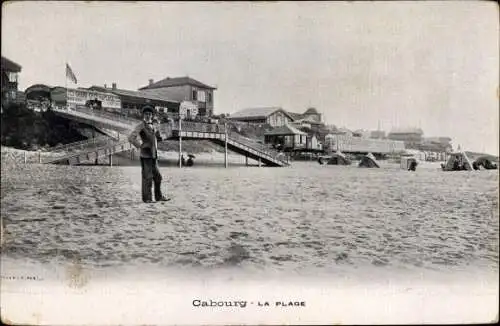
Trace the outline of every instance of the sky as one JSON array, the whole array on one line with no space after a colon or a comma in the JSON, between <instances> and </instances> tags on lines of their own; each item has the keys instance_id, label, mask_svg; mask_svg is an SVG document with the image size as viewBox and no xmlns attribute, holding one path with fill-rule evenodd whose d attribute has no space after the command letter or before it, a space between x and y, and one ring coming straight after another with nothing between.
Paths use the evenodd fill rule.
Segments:
<instances>
[{"instance_id":1,"label":"sky","mask_svg":"<svg viewBox=\"0 0 500 326\"><path fill-rule=\"evenodd\" d=\"M463 150L479 151L499 155L499 8L493 1L398 2L67 2L23 2L2 3L2 55L22 65L19 83L21 91L36 83L65 86L65 62L70 64L78 79L78 87L116 83L119 88L135 90L148 84L149 79L159 80L168 77L189 76L217 88L214 98L216 113L231 113L248 107L277 106L293 112L303 112L309 107L315 107L323 116L326 123L351 129L376 130L379 126L387 132L394 128L421 127L425 136L450 136L454 147L460 145Z\"/></svg>"}]
</instances>

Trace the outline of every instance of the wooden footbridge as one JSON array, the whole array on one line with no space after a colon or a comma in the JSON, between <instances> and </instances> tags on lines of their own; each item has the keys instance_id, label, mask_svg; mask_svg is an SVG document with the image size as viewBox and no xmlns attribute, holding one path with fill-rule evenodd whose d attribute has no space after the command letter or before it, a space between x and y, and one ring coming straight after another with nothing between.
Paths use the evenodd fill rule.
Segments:
<instances>
[{"instance_id":1,"label":"wooden footbridge","mask_svg":"<svg viewBox=\"0 0 500 326\"><path fill-rule=\"evenodd\" d=\"M77 150L72 153L50 160L44 163L57 164L79 164L90 161L96 161L102 157L108 157L110 166L112 163L112 155L121 152L130 150L134 147L128 142L127 135L140 121L135 119L112 113L84 108L75 109L53 109L54 113L70 120L93 126L104 131L109 137L103 141L97 143L90 138L84 145L78 144ZM227 155L228 149L260 163L268 166L280 167L289 166L288 157L266 145L232 132L223 124L213 124L179 120L169 123L160 125L160 132L163 139L179 140L179 157L182 152L182 139L188 139L209 140L225 148L225 167L228 165Z\"/></svg>"}]
</instances>

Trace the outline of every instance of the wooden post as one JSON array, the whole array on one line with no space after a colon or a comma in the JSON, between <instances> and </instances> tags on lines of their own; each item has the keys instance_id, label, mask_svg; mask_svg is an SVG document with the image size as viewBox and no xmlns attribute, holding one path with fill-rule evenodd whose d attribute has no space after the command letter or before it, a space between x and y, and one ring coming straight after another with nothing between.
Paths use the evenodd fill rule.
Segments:
<instances>
[{"instance_id":1,"label":"wooden post","mask_svg":"<svg viewBox=\"0 0 500 326\"><path fill-rule=\"evenodd\" d=\"M27 162L27 153L25 150L24 155L24 164L28 163Z\"/></svg>"},{"instance_id":2,"label":"wooden post","mask_svg":"<svg viewBox=\"0 0 500 326\"><path fill-rule=\"evenodd\" d=\"M179 135L178 133L179 139L179 168L183 167L182 166L182 138L181 134L182 126L181 128L182 122L181 124L182 118L183 117L179 116L179 131L178 129Z\"/></svg>"},{"instance_id":3,"label":"wooden post","mask_svg":"<svg viewBox=\"0 0 500 326\"><path fill-rule=\"evenodd\" d=\"M225 168L229 167L228 166L228 149L227 142L228 134L227 127L227 123L224 124L225 128L225 158L224 160L225 164Z\"/></svg>"},{"instance_id":4,"label":"wooden post","mask_svg":"<svg viewBox=\"0 0 500 326\"><path fill-rule=\"evenodd\" d=\"M247 156L246 154L245 159L246 166L248 166L248 154Z\"/></svg>"},{"instance_id":5,"label":"wooden post","mask_svg":"<svg viewBox=\"0 0 500 326\"><path fill-rule=\"evenodd\" d=\"M261 167L261 159L259 156L258 162L258 166Z\"/></svg>"},{"instance_id":6,"label":"wooden post","mask_svg":"<svg viewBox=\"0 0 500 326\"><path fill-rule=\"evenodd\" d=\"M109 154L109 166L112 166L113 165L112 160L112 154Z\"/></svg>"},{"instance_id":7,"label":"wooden post","mask_svg":"<svg viewBox=\"0 0 500 326\"><path fill-rule=\"evenodd\" d=\"M42 163L41 152L40 150L38 153L38 163L42 164L40 163Z\"/></svg>"}]
</instances>

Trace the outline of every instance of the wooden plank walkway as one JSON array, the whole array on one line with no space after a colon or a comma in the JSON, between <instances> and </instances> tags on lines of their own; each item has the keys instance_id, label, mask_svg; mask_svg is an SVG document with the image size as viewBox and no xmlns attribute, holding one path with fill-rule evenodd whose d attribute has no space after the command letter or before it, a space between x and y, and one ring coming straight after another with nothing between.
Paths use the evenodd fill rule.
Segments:
<instances>
[{"instance_id":1,"label":"wooden plank walkway","mask_svg":"<svg viewBox=\"0 0 500 326\"><path fill-rule=\"evenodd\" d=\"M109 144L95 148L90 148L86 150L77 153L73 153L44 162L46 164L62 164L75 165L84 163L89 162L96 162L100 158L108 158L109 165L112 165L112 155L118 153L132 149L132 145L127 141L118 142L110 142Z\"/></svg>"},{"instance_id":2,"label":"wooden plank walkway","mask_svg":"<svg viewBox=\"0 0 500 326\"><path fill-rule=\"evenodd\" d=\"M281 167L287 166L290 164L287 157L266 145L241 136L235 133L226 132L226 126L222 125L184 121L179 124L178 121L171 124L162 124L160 128L160 133L164 139L198 139L209 140L219 145L227 148L235 152L257 161L268 166ZM95 111L85 108L79 108L76 110L52 110L57 114L68 119L101 128L111 129L121 133L127 133L131 131L140 120L125 117L119 115L101 111ZM112 155L124 151L130 150L132 147L124 135L121 141L115 141L98 148L90 148L86 151L73 154L69 154L63 157L46 162L53 164L61 163L66 164L78 164L105 156L109 157L110 166L112 163Z\"/></svg>"}]
</instances>

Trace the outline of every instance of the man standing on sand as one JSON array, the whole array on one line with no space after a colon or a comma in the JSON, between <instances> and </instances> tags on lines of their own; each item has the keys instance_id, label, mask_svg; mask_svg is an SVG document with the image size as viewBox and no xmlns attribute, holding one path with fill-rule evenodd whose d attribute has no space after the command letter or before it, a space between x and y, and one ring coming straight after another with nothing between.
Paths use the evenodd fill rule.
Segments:
<instances>
[{"instance_id":1,"label":"man standing on sand","mask_svg":"<svg viewBox=\"0 0 500 326\"><path fill-rule=\"evenodd\" d=\"M142 200L146 203L152 203L152 187L154 183L154 193L156 201L166 201L170 200L162 195L161 188L162 177L158 167L157 140L161 141L162 139L158 130L154 125L153 120L154 109L150 106L146 106L142 108L143 120L140 124L138 124L128 138L130 142L138 149L140 149L140 157L142 173ZM137 140L139 135L141 142Z\"/></svg>"}]
</instances>

